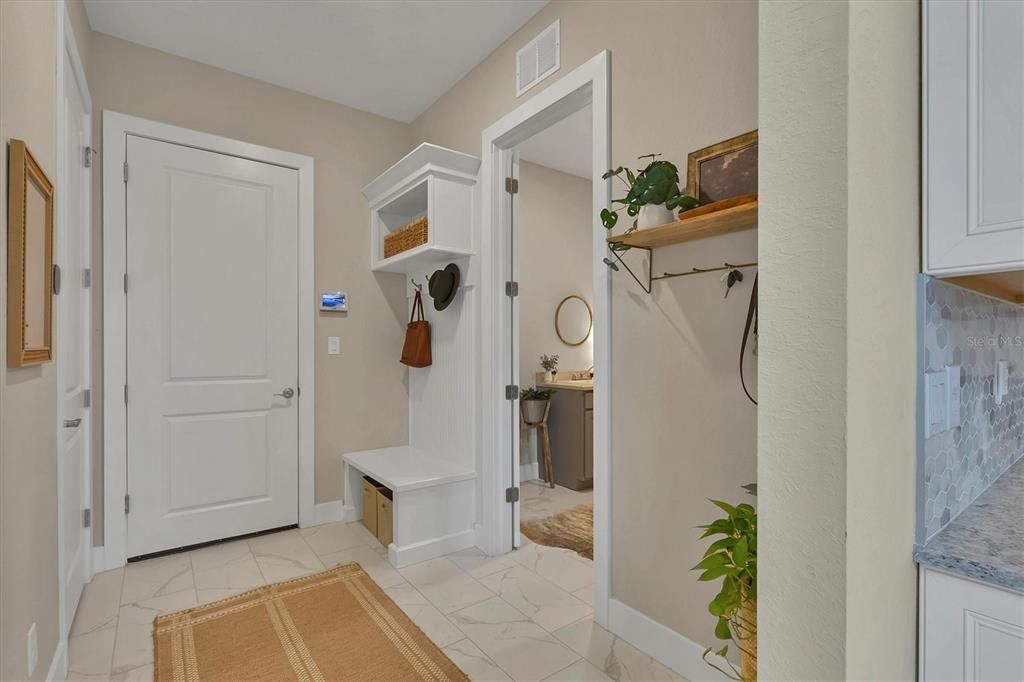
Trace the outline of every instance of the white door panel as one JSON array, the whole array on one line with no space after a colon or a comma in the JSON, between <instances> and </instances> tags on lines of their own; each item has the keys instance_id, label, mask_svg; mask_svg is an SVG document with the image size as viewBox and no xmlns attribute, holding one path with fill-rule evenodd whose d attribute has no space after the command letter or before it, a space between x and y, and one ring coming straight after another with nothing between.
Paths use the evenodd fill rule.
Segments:
<instances>
[{"instance_id":1,"label":"white door panel","mask_svg":"<svg viewBox=\"0 0 1024 682\"><path fill-rule=\"evenodd\" d=\"M128 300L128 489L132 504L128 520L128 555L132 556L297 523L297 400L273 395L297 386L297 174L295 170L129 135L126 149L130 173L127 190Z\"/></svg>"},{"instance_id":2,"label":"white door panel","mask_svg":"<svg viewBox=\"0 0 1024 682\"><path fill-rule=\"evenodd\" d=\"M91 473L89 466L90 412L84 401L89 384L90 292L84 285L84 272L90 265L89 232L89 171L82 166L84 148L88 146L90 132L86 108L66 52L63 52L65 78L61 110L63 135L61 155L65 187L61 187L59 231L55 243L55 261L61 272L60 294L55 298L59 397L59 486L61 518L60 576L63 582L63 622L68 625L72 622L84 586L91 573L91 532L84 524L83 511L90 507Z\"/></svg>"}]
</instances>

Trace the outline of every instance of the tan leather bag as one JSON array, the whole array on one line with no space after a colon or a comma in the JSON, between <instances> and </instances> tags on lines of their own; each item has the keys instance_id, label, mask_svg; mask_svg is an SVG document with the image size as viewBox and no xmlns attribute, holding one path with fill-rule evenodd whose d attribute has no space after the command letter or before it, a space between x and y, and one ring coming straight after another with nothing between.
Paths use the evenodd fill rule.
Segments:
<instances>
[{"instance_id":1,"label":"tan leather bag","mask_svg":"<svg viewBox=\"0 0 1024 682\"><path fill-rule=\"evenodd\" d=\"M423 305L420 291L416 291L415 297L401 357L401 363L411 367L426 367L432 364L430 333L430 324L424 319Z\"/></svg>"}]
</instances>

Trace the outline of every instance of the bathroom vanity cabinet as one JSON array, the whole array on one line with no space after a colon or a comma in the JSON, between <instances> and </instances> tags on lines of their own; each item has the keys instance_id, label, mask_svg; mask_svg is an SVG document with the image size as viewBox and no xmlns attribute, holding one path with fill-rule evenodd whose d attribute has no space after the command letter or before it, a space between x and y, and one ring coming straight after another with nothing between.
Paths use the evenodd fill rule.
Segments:
<instances>
[{"instance_id":1,"label":"bathroom vanity cabinet","mask_svg":"<svg viewBox=\"0 0 1024 682\"><path fill-rule=\"evenodd\" d=\"M555 482L559 485L576 490L591 489L593 482L593 390L567 389L561 388L552 396L550 413L548 421Z\"/></svg>"}]
</instances>

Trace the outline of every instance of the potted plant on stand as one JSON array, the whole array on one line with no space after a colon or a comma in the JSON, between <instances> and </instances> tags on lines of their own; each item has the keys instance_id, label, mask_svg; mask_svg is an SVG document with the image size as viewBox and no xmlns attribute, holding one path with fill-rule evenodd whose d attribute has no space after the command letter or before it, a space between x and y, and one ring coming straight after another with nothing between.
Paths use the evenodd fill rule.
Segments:
<instances>
[{"instance_id":1,"label":"potted plant on stand","mask_svg":"<svg viewBox=\"0 0 1024 682\"><path fill-rule=\"evenodd\" d=\"M698 203L697 199L680 190L678 169L672 162L656 159L661 154L650 154L638 158L643 159L650 158L651 162L644 168L636 171L622 166L608 171L601 177L605 179L616 177L626 185L627 193L623 198L611 200L613 204L620 204L625 207L627 215L634 218L633 224L628 232L674 221L676 209L686 210L696 207ZM607 230L614 228L619 218L618 211L605 208L600 213L602 223Z\"/></svg>"},{"instance_id":2,"label":"potted plant on stand","mask_svg":"<svg viewBox=\"0 0 1024 682\"><path fill-rule=\"evenodd\" d=\"M542 422L544 418L545 409L551 397L556 389L549 389L528 388L521 389L519 397L522 405L524 419L529 424L537 424Z\"/></svg>"},{"instance_id":3,"label":"potted plant on stand","mask_svg":"<svg viewBox=\"0 0 1024 682\"><path fill-rule=\"evenodd\" d=\"M692 570L703 571L697 580L704 581L722 580L721 590L709 604L709 612L718 619L714 634L718 639L730 641L740 650L740 665L738 669L726 658L729 648L728 643L713 652L732 669L727 671L707 657L714 650L710 647L704 651L703 658L711 666L735 680L754 682L757 678L757 511L752 505L744 503L735 506L722 501L710 500L727 515L699 528L705 529L701 539L721 535L706 550L702 559ZM749 494L756 495L756 484L747 484L744 488Z\"/></svg>"},{"instance_id":4,"label":"potted plant on stand","mask_svg":"<svg viewBox=\"0 0 1024 682\"><path fill-rule=\"evenodd\" d=\"M549 355L545 354L540 357L540 362L542 367L546 373L545 378L549 383L555 381L559 359L559 355L557 354Z\"/></svg>"}]
</instances>

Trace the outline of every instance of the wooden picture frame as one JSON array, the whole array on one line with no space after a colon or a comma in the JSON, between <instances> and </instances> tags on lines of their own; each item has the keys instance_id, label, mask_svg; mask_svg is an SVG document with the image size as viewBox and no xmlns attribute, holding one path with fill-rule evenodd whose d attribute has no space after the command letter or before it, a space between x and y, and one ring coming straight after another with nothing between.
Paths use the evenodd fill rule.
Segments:
<instances>
[{"instance_id":1,"label":"wooden picture frame","mask_svg":"<svg viewBox=\"0 0 1024 682\"><path fill-rule=\"evenodd\" d=\"M54 186L21 139L11 139L9 143L8 232L8 264L7 361L8 367L23 367L52 361L53 226L54 214Z\"/></svg>"},{"instance_id":2,"label":"wooden picture frame","mask_svg":"<svg viewBox=\"0 0 1024 682\"><path fill-rule=\"evenodd\" d=\"M688 154L687 179L687 193L696 198L703 204L757 193L757 158L758 130L751 131L717 143Z\"/></svg>"}]
</instances>

